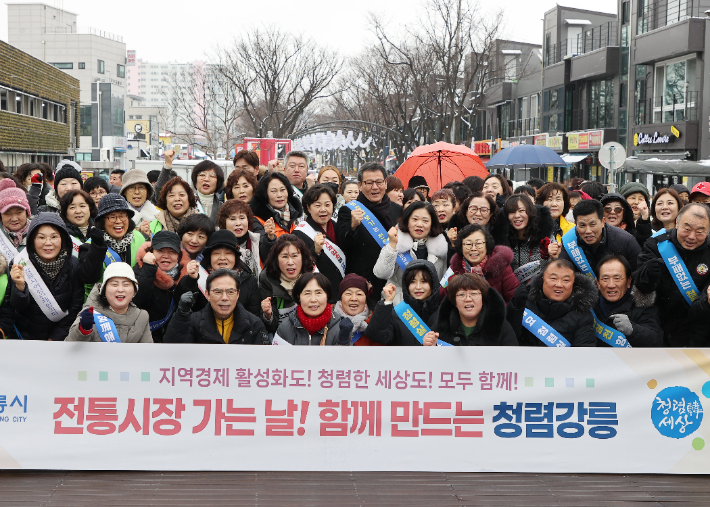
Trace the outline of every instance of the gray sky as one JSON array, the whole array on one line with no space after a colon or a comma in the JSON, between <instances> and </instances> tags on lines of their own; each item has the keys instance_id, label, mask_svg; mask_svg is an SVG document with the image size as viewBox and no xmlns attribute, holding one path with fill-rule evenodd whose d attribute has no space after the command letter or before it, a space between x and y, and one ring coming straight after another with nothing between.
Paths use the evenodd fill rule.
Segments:
<instances>
[{"instance_id":1,"label":"gray sky","mask_svg":"<svg viewBox=\"0 0 710 507\"><path fill-rule=\"evenodd\" d=\"M413 23L425 13L422 0L362 0L355 2L312 0L278 0L244 1L204 0L191 2L183 0L167 2L124 0L117 2L78 0L44 0L46 4L63 8L78 15L77 24L109 31L122 36L129 50L136 50L139 57L150 62L203 60L205 52L216 44L229 42L236 35L250 27L266 24L275 24L286 30L303 33L347 56L356 54L372 37L367 20L369 10L386 16L394 30L400 24ZM554 0L499 0L492 2L480 1L484 5L499 5L506 13L505 38L525 42L541 43L543 13L556 5ZM589 0L563 0L562 5L606 12L616 12L616 0L598 0L591 6ZM7 6L0 3L0 39L7 41ZM24 0L14 0L23 3L38 3Z\"/></svg>"}]
</instances>

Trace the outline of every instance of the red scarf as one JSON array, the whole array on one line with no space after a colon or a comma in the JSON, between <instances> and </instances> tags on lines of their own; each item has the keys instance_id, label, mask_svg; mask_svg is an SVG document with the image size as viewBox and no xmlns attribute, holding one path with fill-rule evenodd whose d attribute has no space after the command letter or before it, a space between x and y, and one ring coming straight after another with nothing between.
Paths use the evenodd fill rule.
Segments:
<instances>
[{"instance_id":1,"label":"red scarf","mask_svg":"<svg viewBox=\"0 0 710 507\"><path fill-rule=\"evenodd\" d=\"M303 311L301 305L297 305L297 316L304 328L312 335L321 330L326 326L332 317L332 305L328 304L322 314L317 317L308 317Z\"/></svg>"},{"instance_id":2,"label":"red scarf","mask_svg":"<svg viewBox=\"0 0 710 507\"><path fill-rule=\"evenodd\" d=\"M315 224L324 232L328 240L337 245L337 241L334 226L332 220L329 220L327 224L325 229L319 224Z\"/></svg>"}]
</instances>

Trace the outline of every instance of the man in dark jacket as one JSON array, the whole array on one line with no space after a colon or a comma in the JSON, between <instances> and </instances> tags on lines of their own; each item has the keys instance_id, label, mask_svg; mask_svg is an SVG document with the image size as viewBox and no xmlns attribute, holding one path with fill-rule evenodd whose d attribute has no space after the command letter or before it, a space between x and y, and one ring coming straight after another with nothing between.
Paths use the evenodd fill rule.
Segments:
<instances>
[{"instance_id":1,"label":"man in dark jacket","mask_svg":"<svg viewBox=\"0 0 710 507\"><path fill-rule=\"evenodd\" d=\"M524 310L530 310L547 324L548 330L566 339L572 347L596 347L596 338L592 326L593 319L590 310L598 298L598 292L593 280L586 276L575 272L571 263L567 260L554 260L547 264L542 274L534 277L528 285L522 284L517 289L514 297L508 305L507 320L511 324L520 344L532 346L546 346L544 342L523 326Z\"/></svg>"},{"instance_id":2,"label":"man in dark jacket","mask_svg":"<svg viewBox=\"0 0 710 507\"><path fill-rule=\"evenodd\" d=\"M518 342L511 326L505 319L505 303L501 295L494 289L480 276L472 273L466 273L454 276L450 280L447 295L443 301L435 318L433 329L439 333L438 339L454 345L463 346L517 346Z\"/></svg>"},{"instance_id":3,"label":"man in dark jacket","mask_svg":"<svg viewBox=\"0 0 710 507\"><path fill-rule=\"evenodd\" d=\"M338 244L345 253L347 261L346 274L355 273L367 279L373 286L372 296L379 298L386 281L374 276L373 271L383 245L375 240L368 231L363 223L364 212L357 210L353 211L345 205L339 209L338 221L336 225L336 233ZM385 168L379 163L367 163L362 166L358 172L358 184L360 192L357 199L358 203L378 219L384 230L380 231L386 240L388 230L395 225L402 213L402 207L392 202L386 194L386 182L387 174Z\"/></svg>"},{"instance_id":4,"label":"man in dark jacket","mask_svg":"<svg viewBox=\"0 0 710 507\"><path fill-rule=\"evenodd\" d=\"M652 229L648 209L644 210L645 218L641 216L635 221L633 209L630 204L620 194L610 193L605 195L600 199L603 206L605 222L609 226L613 226L623 229L634 237L642 248L646 240L652 236Z\"/></svg>"},{"instance_id":5,"label":"man in dark jacket","mask_svg":"<svg viewBox=\"0 0 710 507\"><path fill-rule=\"evenodd\" d=\"M582 250L587 260L590 269L594 270L600 260L608 255L620 255L628 260L633 270L636 270L637 258L641 252L641 248L635 238L630 234L618 227L612 227L605 223L603 205L598 201L593 199L580 201L573 210L573 215L576 223L575 232L577 246ZM563 238L563 246L559 258L573 263L578 271L580 270L565 246Z\"/></svg>"},{"instance_id":6,"label":"man in dark jacket","mask_svg":"<svg viewBox=\"0 0 710 507\"><path fill-rule=\"evenodd\" d=\"M594 307L595 314L600 323L615 329L624 334L629 344L633 347L661 347L663 342L663 333L657 308L653 304L655 300L655 293L643 294L635 286L632 290L631 269L629 263L625 258L618 256L607 256L600 263L597 269L599 276L597 280L600 296ZM611 346L609 342L602 339L597 334L597 346Z\"/></svg>"},{"instance_id":7,"label":"man in dark jacket","mask_svg":"<svg viewBox=\"0 0 710 507\"><path fill-rule=\"evenodd\" d=\"M238 302L239 294L239 278L236 272L226 269L218 269L208 276L206 283L209 304L201 311L192 313L191 309L195 299L193 293L187 292L181 297L179 306L169 325L164 337L165 343L209 343L232 344L269 344L268 336L261 320L250 313Z\"/></svg>"},{"instance_id":8,"label":"man in dark jacket","mask_svg":"<svg viewBox=\"0 0 710 507\"><path fill-rule=\"evenodd\" d=\"M702 304L702 300L710 280L710 244L707 239L710 228L710 211L707 206L700 204L691 204L682 208L676 220L676 228L649 239L638 259L638 268L633 275L636 287L644 293L656 292L656 306L659 310L664 336L664 345L672 347L691 346L693 325L689 311L691 306L681 292L659 251L659 244L668 240L674 246L697 290L696 296L689 298L694 300L693 306Z\"/></svg>"}]
</instances>

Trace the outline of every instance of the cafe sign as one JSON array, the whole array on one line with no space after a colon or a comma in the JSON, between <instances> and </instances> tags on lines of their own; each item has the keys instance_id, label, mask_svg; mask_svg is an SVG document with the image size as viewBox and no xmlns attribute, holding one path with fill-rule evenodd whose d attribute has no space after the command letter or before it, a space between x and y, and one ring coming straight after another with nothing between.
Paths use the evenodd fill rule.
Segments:
<instances>
[{"instance_id":1,"label":"cafe sign","mask_svg":"<svg viewBox=\"0 0 710 507\"><path fill-rule=\"evenodd\" d=\"M664 133L654 132L653 134L639 133L634 134L634 146L653 145L661 145L670 144L681 137L681 133L675 126L671 126L669 133Z\"/></svg>"}]
</instances>

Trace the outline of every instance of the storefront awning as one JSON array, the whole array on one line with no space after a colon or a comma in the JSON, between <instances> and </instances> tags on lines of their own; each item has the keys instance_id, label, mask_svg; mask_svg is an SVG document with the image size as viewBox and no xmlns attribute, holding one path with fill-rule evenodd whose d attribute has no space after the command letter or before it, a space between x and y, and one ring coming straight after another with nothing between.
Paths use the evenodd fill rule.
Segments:
<instances>
[{"instance_id":1,"label":"storefront awning","mask_svg":"<svg viewBox=\"0 0 710 507\"><path fill-rule=\"evenodd\" d=\"M687 151L681 151L679 152L666 152L662 153L656 152L643 153L639 153L636 155L639 160L649 160L653 159L662 160L684 160L691 154Z\"/></svg>"},{"instance_id":2,"label":"storefront awning","mask_svg":"<svg viewBox=\"0 0 710 507\"><path fill-rule=\"evenodd\" d=\"M671 175L676 174L683 176L693 176L706 177L710 176L710 160L692 161L676 159L674 160L640 160L634 157L626 158L622 171L633 173L645 173Z\"/></svg>"},{"instance_id":3,"label":"storefront awning","mask_svg":"<svg viewBox=\"0 0 710 507\"><path fill-rule=\"evenodd\" d=\"M587 153L566 153L560 156L566 163L570 164L578 162L588 157L590 155Z\"/></svg>"}]
</instances>

